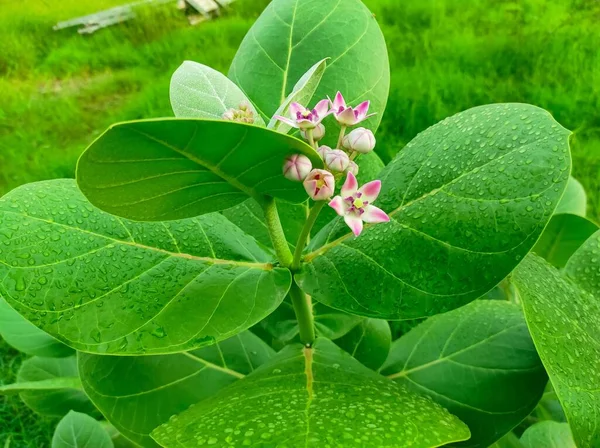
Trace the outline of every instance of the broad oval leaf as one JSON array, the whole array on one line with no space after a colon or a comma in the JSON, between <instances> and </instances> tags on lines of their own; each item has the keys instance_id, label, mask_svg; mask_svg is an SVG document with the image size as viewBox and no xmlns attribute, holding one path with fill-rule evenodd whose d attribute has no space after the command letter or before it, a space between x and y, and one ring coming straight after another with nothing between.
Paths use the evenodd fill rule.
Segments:
<instances>
[{"instance_id":1,"label":"broad oval leaf","mask_svg":"<svg viewBox=\"0 0 600 448\"><path fill-rule=\"evenodd\" d=\"M526 429L520 440L524 448L577 448L574 441L568 424L551 421L543 421L535 424Z\"/></svg>"},{"instance_id":2,"label":"broad oval leaf","mask_svg":"<svg viewBox=\"0 0 600 448\"><path fill-rule=\"evenodd\" d=\"M556 267L561 268L565 267L569 259L586 240L592 235L599 230L599 226L595 223L581 216L573 214L554 214L545 230L533 249L534 252Z\"/></svg>"},{"instance_id":3,"label":"broad oval leaf","mask_svg":"<svg viewBox=\"0 0 600 448\"><path fill-rule=\"evenodd\" d=\"M570 156L568 143L569 131L563 128L544 110L525 104L497 104L473 108L442 121L416 137L381 173L382 190L376 204L388 212L392 222L365 227L363 234L356 239L340 219L329 225L313 239L302 270L296 277L301 287L315 299L335 308L375 318L406 319L424 317L456 308L483 295L507 276L530 250L545 227L562 195L569 176Z\"/></svg>"},{"instance_id":4,"label":"broad oval leaf","mask_svg":"<svg viewBox=\"0 0 600 448\"><path fill-rule=\"evenodd\" d=\"M600 391L597 386L600 382L600 335L597 330L600 326L600 295L594 295L587 290L590 284L575 277L571 279L565 277L556 269L539 257L531 254L524 261L513 274L513 279L519 291L531 335L570 424L576 445L580 448L594 448L600 446ZM600 270L600 259L596 258L593 262L580 267L595 273ZM591 238L600 238L600 233Z\"/></svg>"},{"instance_id":5,"label":"broad oval leaf","mask_svg":"<svg viewBox=\"0 0 600 448\"><path fill-rule=\"evenodd\" d=\"M59 422L54 433L52 441L52 448L85 448L89 447L100 448L113 448L114 444L109 434L98 421L86 414L71 411Z\"/></svg>"},{"instance_id":6,"label":"broad oval leaf","mask_svg":"<svg viewBox=\"0 0 600 448\"><path fill-rule=\"evenodd\" d=\"M589 237L573 255L569 260L565 268L566 275L578 284L577 285L592 294L600 300L600 231L597 231Z\"/></svg>"},{"instance_id":7,"label":"broad oval leaf","mask_svg":"<svg viewBox=\"0 0 600 448\"><path fill-rule=\"evenodd\" d=\"M252 326L275 310L287 293L291 280L290 271L272 266L272 255L220 214L213 214L187 220L167 223L140 223L123 220L100 211L87 202L72 180L59 180L26 185L15 190L0 200L0 270L0 293L15 309L41 329L80 351L110 354L161 354L193 349L225 339Z\"/></svg>"},{"instance_id":8,"label":"broad oval leaf","mask_svg":"<svg viewBox=\"0 0 600 448\"><path fill-rule=\"evenodd\" d=\"M341 347L364 365L374 370L378 370L383 365L387 358L389 353L392 340L392 336L390 326L387 321L376 319L368 318L363 320L349 332L340 339L335 341L337 345Z\"/></svg>"},{"instance_id":9,"label":"broad oval leaf","mask_svg":"<svg viewBox=\"0 0 600 448\"><path fill-rule=\"evenodd\" d=\"M269 362L247 377L210 398L193 406L153 432L152 437L164 447L195 447L202 443L218 446L275 446L279 448L303 446L307 447L342 446L346 448L370 446L387 447L410 446L416 448L437 447L449 442L468 439L468 428L456 418L430 400L410 392L366 368L328 340L319 338L311 349L297 344L288 346Z\"/></svg>"},{"instance_id":10,"label":"broad oval leaf","mask_svg":"<svg viewBox=\"0 0 600 448\"><path fill-rule=\"evenodd\" d=\"M252 100L267 121L285 100L292 90L294 83L317 61L330 57L327 69L314 96L320 100L334 95L338 90L342 92L349 104L355 106L363 100L371 100L371 111L378 113L363 125L375 131L381 120L388 96L390 80L388 54L383 36L375 18L360 0L274 0L268 6L245 37L231 65L229 76ZM337 138L337 126L333 120L329 120L326 125L328 132L325 142L333 146Z\"/></svg>"},{"instance_id":11,"label":"broad oval leaf","mask_svg":"<svg viewBox=\"0 0 600 448\"><path fill-rule=\"evenodd\" d=\"M98 416L98 412L81 388L81 384L78 378L77 363L76 356L61 358L49 358L33 357L23 362L17 374L17 382L15 386L20 393L20 397L27 406L37 413L47 416L63 416L72 410Z\"/></svg>"},{"instance_id":12,"label":"broad oval leaf","mask_svg":"<svg viewBox=\"0 0 600 448\"><path fill-rule=\"evenodd\" d=\"M250 373L274 355L274 351L252 333L246 332L209 347L173 355L132 357L100 356L80 353L79 358L79 369L85 391L104 415L123 435L141 446L153 448L158 446L149 436L150 432L176 414L180 413L192 405L217 393L223 388Z\"/></svg>"},{"instance_id":13,"label":"broad oval leaf","mask_svg":"<svg viewBox=\"0 0 600 448\"><path fill-rule=\"evenodd\" d=\"M581 183L574 178L570 176L567 187L561 200L558 205L555 213L558 214L566 213L573 214L585 217L587 213L587 196L584 188Z\"/></svg>"},{"instance_id":14,"label":"broad oval leaf","mask_svg":"<svg viewBox=\"0 0 600 448\"><path fill-rule=\"evenodd\" d=\"M191 61L185 61L172 75L170 86L170 101L175 116L181 118L192 118L221 119L224 113L230 109L238 109L245 102L254 114L256 124L265 125L264 121L244 93L240 90L238 86L221 73L207 66Z\"/></svg>"},{"instance_id":15,"label":"broad oval leaf","mask_svg":"<svg viewBox=\"0 0 600 448\"><path fill-rule=\"evenodd\" d=\"M430 318L394 343L381 373L417 392L426 394L470 426L472 437L459 446L485 448L510 431L534 410L543 393L547 378L530 336L520 307L509 302L491 301L476 301L457 310Z\"/></svg>"},{"instance_id":16,"label":"broad oval leaf","mask_svg":"<svg viewBox=\"0 0 600 448\"><path fill-rule=\"evenodd\" d=\"M32 356L51 357L63 357L72 355L75 351L53 337L38 328L22 316L16 311L0 296L0 336L11 346L17 350Z\"/></svg>"},{"instance_id":17,"label":"broad oval leaf","mask_svg":"<svg viewBox=\"0 0 600 448\"><path fill-rule=\"evenodd\" d=\"M322 160L312 148L298 139L268 129L236 122L186 119L155 119L113 125L82 154L77 166L77 180L80 188L92 204L112 214L140 221L163 221L188 218L226 209L253 197L260 201L266 195L293 202L306 201L306 193L301 182L292 182L284 177L282 169L285 157L294 154L304 154L311 159L315 167L322 167Z\"/></svg>"}]
</instances>

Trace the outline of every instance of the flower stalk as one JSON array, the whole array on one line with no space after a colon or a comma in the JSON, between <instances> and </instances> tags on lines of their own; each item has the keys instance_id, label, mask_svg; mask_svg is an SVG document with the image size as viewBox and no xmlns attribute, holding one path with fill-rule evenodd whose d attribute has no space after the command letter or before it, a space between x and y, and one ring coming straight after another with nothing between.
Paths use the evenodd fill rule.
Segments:
<instances>
[{"instance_id":1,"label":"flower stalk","mask_svg":"<svg viewBox=\"0 0 600 448\"><path fill-rule=\"evenodd\" d=\"M319 214L327 202L325 201L317 201L311 209L297 242L291 267L292 271L297 271L300 267L302 254L306 245L312 229Z\"/></svg>"},{"instance_id":2,"label":"flower stalk","mask_svg":"<svg viewBox=\"0 0 600 448\"><path fill-rule=\"evenodd\" d=\"M273 198L266 198L262 205L266 223L272 243L278 259L282 266L290 268L293 260L293 256L291 252L282 227L275 202Z\"/></svg>"}]
</instances>

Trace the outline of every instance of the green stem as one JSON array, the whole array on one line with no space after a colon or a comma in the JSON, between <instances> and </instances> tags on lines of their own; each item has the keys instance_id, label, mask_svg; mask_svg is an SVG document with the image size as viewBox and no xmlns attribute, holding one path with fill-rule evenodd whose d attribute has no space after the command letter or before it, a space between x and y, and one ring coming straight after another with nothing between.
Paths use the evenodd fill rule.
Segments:
<instances>
[{"instance_id":1,"label":"green stem","mask_svg":"<svg viewBox=\"0 0 600 448\"><path fill-rule=\"evenodd\" d=\"M262 205L265 217L266 223L271 239L274 248L277 256L282 266L286 267L290 267L293 261L293 257L286 239L277 210L274 198L266 198Z\"/></svg>"},{"instance_id":2,"label":"green stem","mask_svg":"<svg viewBox=\"0 0 600 448\"><path fill-rule=\"evenodd\" d=\"M312 345L315 339L314 319L312 309L312 302L309 296L304 293L297 284L293 280L289 293L298 322L300 339L302 343L308 346Z\"/></svg>"},{"instance_id":3,"label":"green stem","mask_svg":"<svg viewBox=\"0 0 600 448\"><path fill-rule=\"evenodd\" d=\"M300 268L301 258L302 254L307 243L308 238L313 227L319 214L326 203L326 201L317 201L311 209L300 235L297 242L291 267L292 271L296 271Z\"/></svg>"},{"instance_id":4,"label":"green stem","mask_svg":"<svg viewBox=\"0 0 600 448\"><path fill-rule=\"evenodd\" d=\"M339 137L337 145L335 149L342 149L343 138L344 138L347 127L343 125L342 124Z\"/></svg>"},{"instance_id":5,"label":"green stem","mask_svg":"<svg viewBox=\"0 0 600 448\"><path fill-rule=\"evenodd\" d=\"M316 150L317 148L317 146L314 140L313 131L313 129L308 129L306 132L307 138L310 145Z\"/></svg>"}]
</instances>

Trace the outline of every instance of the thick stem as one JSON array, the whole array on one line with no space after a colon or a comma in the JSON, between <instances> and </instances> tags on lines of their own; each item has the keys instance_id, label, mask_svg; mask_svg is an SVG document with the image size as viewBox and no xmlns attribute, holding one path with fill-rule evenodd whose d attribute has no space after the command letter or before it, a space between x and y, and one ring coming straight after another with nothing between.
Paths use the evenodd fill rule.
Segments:
<instances>
[{"instance_id":1,"label":"thick stem","mask_svg":"<svg viewBox=\"0 0 600 448\"><path fill-rule=\"evenodd\" d=\"M293 280L289 293L299 326L299 334L301 342L307 346L311 346L315 340L314 317L313 318L312 303L310 297L305 294Z\"/></svg>"},{"instance_id":2,"label":"thick stem","mask_svg":"<svg viewBox=\"0 0 600 448\"><path fill-rule=\"evenodd\" d=\"M297 242L291 267L292 271L295 271L299 269L301 261L301 257L307 242L308 238L318 216L322 209L326 203L326 201L317 201L311 209L300 235Z\"/></svg>"},{"instance_id":3,"label":"thick stem","mask_svg":"<svg viewBox=\"0 0 600 448\"><path fill-rule=\"evenodd\" d=\"M275 202L273 198L267 198L262 204L267 227L268 228L272 243L279 261L283 267L290 267L292 263L293 258L280 221Z\"/></svg>"},{"instance_id":4,"label":"thick stem","mask_svg":"<svg viewBox=\"0 0 600 448\"><path fill-rule=\"evenodd\" d=\"M339 137L337 145L335 149L342 149L343 138L344 138L347 127L343 125L341 125L341 128Z\"/></svg>"}]
</instances>

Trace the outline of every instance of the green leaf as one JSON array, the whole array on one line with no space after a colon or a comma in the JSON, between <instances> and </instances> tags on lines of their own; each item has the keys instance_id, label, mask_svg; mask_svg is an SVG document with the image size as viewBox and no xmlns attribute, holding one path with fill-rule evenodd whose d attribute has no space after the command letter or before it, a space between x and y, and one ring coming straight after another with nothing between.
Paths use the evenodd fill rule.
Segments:
<instances>
[{"instance_id":1,"label":"green leaf","mask_svg":"<svg viewBox=\"0 0 600 448\"><path fill-rule=\"evenodd\" d=\"M513 274L513 280L519 291L530 332L572 429L574 439L579 448L594 448L600 445L600 391L597 386L600 382L600 336L598 332L600 325L600 296L594 296L585 289L590 285L585 281L588 277L584 272L582 277L574 277L574 281L561 276L560 272L542 259L534 255L529 255ZM594 272L600 270L600 261L596 257L595 262L579 268ZM593 238L595 245L600 234L596 234ZM574 264L570 268L577 270Z\"/></svg>"},{"instance_id":2,"label":"green leaf","mask_svg":"<svg viewBox=\"0 0 600 448\"><path fill-rule=\"evenodd\" d=\"M164 447L195 447L202 443L218 446L275 446L279 448L303 446L307 447L342 446L346 448L370 446L393 447L409 445L414 448L437 447L449 442L468 439L469 431L459 420L428 399L409 392L363 366L327 339L318 338L312 349L297 344L288 346L274 358L251 375L175 417L152 433L152 437Z\"/></svg>"},{"instance_id":3,"label":"green leaf","mask_svg":"<svg viewBox=\"0 0 600 448\"><path fill-rule=\"evenodd\" d=\"M566 275L578 284L577 285L592 294L600 300L600 230L590 236L587 240L573 255L569 260L565 268Z\"/></svg>"},{"instance_id":4,"label":"green leaf","mask_svg":"<svg viewBox=\"0 0 600 448\"><path fill-rule=\"evenodd\" d=\"M167 223L141 223L122 220L92 207L77 189L73 180L58 180L26 185L15 190L0 200L0 280L0 293L15 309L41 329L80 351L105 354L163 354L193 349L225 339L254 325L277 308L290 288L291 276L288 270L272 266L272 255L218 213L187 220Z\"/></svg>"},{"instance_id":5,"label":"green leaf","mask_svg":"<svg viewBox=\"0 0 600 448\"><path fill-rule=\"evenodd\" d=\"M356 326L348 333L335 343L363 364L373 370L377 370L383 365L389 354L392 338L390 326L387 321L383 320L369 318L363 320L360 324Z\"/></svg>"},{"instance_id":6,"label":"green leaf","mask_svg":"<svg viewBox=\"0 0 600 448\"><path fill-rule=\"evenodd\" d=\"M90 398L121 434L144 447L158 447L149 435L151 431L174 415L185 410L191 405L215 394L224 387L238 380L274 356L274 351L252 333L244 332L232 338L209 347L189 352L163 356L129 357L101 356L80 353L79 368L84 387Z\"/></svg>"},{"instance_id":7,"label":"green leaf","mask_svg":"<svg viewBox=\"0 0 600 448\"><path fill-rule=\"evenodd\" d=\"M391 223L366 226L362 235L356 239L340 219L323 229L312 241L302 271L295 276L301 287L316 300L337 309L376 318L405 319L424 317L456 308L484 295L510 273L536 242L553 213L567 182L570 168L569 132L563 128L544 110L526 104L498 104L473 108L444 120L416 137L381 173L382 190L376 204L391 216Z\"/></svg>"},{"instance_id":8,"label":"green leaf","mask_svg":"<svg viewBox=\"0 0 600 448\"><path fill-rule=\"evenodd\" d=\"M114 445L109 435L98 421L88 415L71 411L61 420L56 428L52 441L52 448L85 448L89 447L98 448L113 448Z\"/></svg>"},{"instance_id":9,"label":"green leaf","mask_svg":"<svg viewBox=\"0 0 600 448\"><path fill-rule=\"evenodd\" d=\"M62 357L72 355L74 351L53 337L39 329L23 317L16 311L0 296L0 336L11 346L17 350L33 356L50 357Z\"/></svg>"},{"instance_id":10,"label":"green leaf","mask_svg":"<svg viewBox=\"0 0 600 448\"><path fill-rule=\"evenodd\" d=\"M264 121L244 93L240 90L238 86L221 73L207 66L191 61L185 61L174 73L171 79L170 90L170 99L173 110L176 117L187 118L222 119L223 114L230 109L240 109L240 105L246 103L254 115L256 124L264 126Z\"/></svg>"},{"instance_id":11,"label":"green leaf","mask_svg":"<svg viewBox=\"0 0 600 448\"><path fill-rule=\"evenodd\" d=\"M292 90L294 83L317 61L330 57L327 69L314 96L313 102L334 95L340 89L349 104L355 106L363 100L371 100L371 112L378 113L362 125L375 131L381 120L386 105L390 82L389 63L385 41L375 18L360 0L276 0L271 2L247 34L233 61L228 75L253 101L266 120L270 119ZM324 144L335 145L338 125L331 119L326 121L327 135Z\"/></svg>"},{"instance_id":12,"label":"green leaf","mask_svg":"<svg viewBox=\"0 0 600 448\"><path fill-rule=\"evenodd\" d=\"M533 251L545 259L554 266L560 268L564 267L569 259L578 248L593 234L599 230L599 226L593 222L583 217L573 214L556 214L552 218L534 248Z\"/></svg>"},{"instance_id":13,"label":"green leaf","mask_svg":"<svg viewBox=\"0 0 600 448\"><path fill-rule=\"evenodd\" d=\"M555 421L566 422L566 416L554 389L551 382L549 382L544 393L533 414L532 415L540 420L551 420Z\"/></svg>"},{"instance_id":14,"label":"green leaf","mask_svg":"<svg viewBox=\"0 0 600 448\"><path fill-rule=\"evenodd\" d=\"M286 156L299 153L308 156L316 167L322 167L320 156L307 144L293 137L259 127L231 121L219 121L184 119L156 119L113 125L84 152L79 161L77 171L78 185L92 204L112 214L140 221L161 221L188 218L229 208L253 197L260 201L267 195L293 202L303 202L307 196L301 182L291 182L283 176L282 167Z\"/></svg>"},{"instance_id":15,"label":"green leaf","mask_svg":"<svg viewBox=\"0 0 600 448\"><path fill-rule=\"evenodd\" d=\"M587 195L581 183L571 176L564 194L555 212L557 214L569 213L585 217L587 213Z\"/></svg>"},{"instance_id":16,"label":"green leaf","mask_svg":"<svg viewBox=\"0 0 600 448\"><path fill-rule=\"evenodd\" d=\"M520 441L518 437L512 432L510 432L490 446L489 448L524 448ZM540 448L542 447L537 447Z\"/></svg>"},{"instance_id":17,"label":"green leaf","mask_svg":"<svg viewBox=\"0 0 600 448\"><path fill-rule=\"evenodd\" d=\"M299 80L293 88L292 91L276 111L274 115L288 117L290 105L294 102L307 106L312 98L325 72L327 59L323 59L312 66ZM274 118L272 118L267 127L286 134L292 127Z\"/></svg>"},{"instance_id":18,"label":"green leaf","mask_svg":"<svg viewBox=\"0 0 600 448\"><path fill-rule=\"evenodd\" d=\"M77 362L76 356L63 358L49 358L33 357L23 362L17 374L17 383L14 390L20 393L20 397L27 406L37 413L47 416L57 416L62 417L72 410L98 416L97 410L81 389L81 384L78 379Z\"/></svg>"},{"instance_id":19,"label":"green leaf","mask_svg":"<svg viewBox=\"0 0 600 448\"><path fill-rule=\"evenodd\" d=\"M574 441L568 424L550 421L545 421L537 423L526 429L521 438L522 445L526 448L577 448Z\"/></svg>"},{"instance_id":20,"label":"green leaf","mask_svg":"<svg viewBox=\"0 0 600 448\"><path fill-rule=\"evenodd\" d=\"M472 437L459 446L485 448L503 436L524 419L534 409L543 393L547 378L530 336L520 307L509 302L491 301L476 301L457 310L430 318L394 343L389 357L381 371L385 375L417 392L426 394L470 426Z\"/></svg>"}]
</instances>

